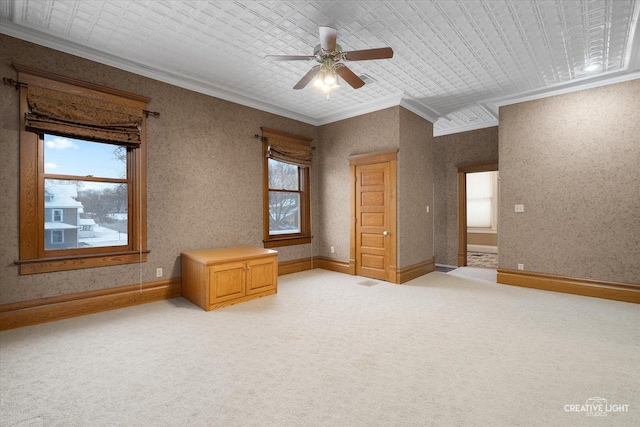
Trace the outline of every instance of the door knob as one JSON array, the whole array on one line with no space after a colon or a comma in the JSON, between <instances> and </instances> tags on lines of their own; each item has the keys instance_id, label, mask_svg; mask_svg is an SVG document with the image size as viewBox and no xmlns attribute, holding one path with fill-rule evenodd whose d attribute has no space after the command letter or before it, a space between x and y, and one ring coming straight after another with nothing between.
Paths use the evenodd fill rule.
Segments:
<instances>
[{"instance_id":1,"label":"door knob","mask_svg":"<svg viewBox=\"0 0 640 427\"><path fill-rule=\"evenodd\" d=\"M387 236L388 234L389 233L385 230L384 232L383 230L383 236Z\"/></svg>"}]
</instances>

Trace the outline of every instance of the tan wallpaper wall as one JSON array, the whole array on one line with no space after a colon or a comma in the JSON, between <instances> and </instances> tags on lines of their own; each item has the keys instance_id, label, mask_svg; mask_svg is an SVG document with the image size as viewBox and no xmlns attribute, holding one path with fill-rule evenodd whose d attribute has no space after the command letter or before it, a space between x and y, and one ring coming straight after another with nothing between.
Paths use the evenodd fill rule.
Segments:
<instances>
[{"instance_id":1,"label":"tan wallpaper wall","mask_svg":"<svg viewBox=\"0 0 640 427\"><path fill-rule=\"evenodd\" d=\"M262 126L315 138L311 145L318 145L317 127L196 93L117 69L12 38L0 34L0 76L17 78L11 63L22 64L150 97L149 109L161 112L160 118L149 118L147 130L148 150L147 204L149 261L142 265L143 282L156 280L155 269L162 266L165 278L180 276L180 252L215 247L262 244L262 157L260 140L252 138ZM0 156L2 163L0 170L2 207L0 213L0 304L138 283L139 265L118 266L18 277L18 269L13 263L18 257L18 92L4 85L0 99ZM279 261L308 257L313 253L311 244L279 248ZM312 168L313 225L317 224L318 205L317 200L318 167L315 163Z\"/></svg>"},{"instance_id":2,"label":"tan wallpaper wall","mask_svg":"<svg viewBox=\"0 0 640 427\"><path fill-rule=\"evenodd\" d=\"M433 226L433 184L434 180L433 167L433 124L404 108L400 108L400 149L398 153L398 251L397 259L398 268L404 268L431 259L434 255ZM431 209L427 214L427 205Z\"/></svg>"},{"instance_id":3,"label":"tan wallpaper wall","mask_svg":"<svg viewBox=\"0 0 640 427\"><path fill-rule=\"evenodd\" d=\"M498 127L482 129L438 137L434 138L434 168L435 190L435 256L437 264L457 266L458 241L457 218L457 164L482 163L489 163L498 161Z\"/></svg>"},{"instance_id":4,"label":"tan wallpaper wall","mask_svg":"<svg viewBox=\"0 0 640 427\"><path fill-rule=\"evenodd\" d=\"M387 109L321 126L319 130L320 148L319 164L322 171L318 185L320 203L319 226L319 255L349 262L350 252L351 184L348 157L353 155L399 148L399 123L400 106ZM329 253L332 245L335 249L335 254Z\"/></svg>"},{"instance_id":5,"label":"tan wallpaper wall","mask_svg":"<svg viewBox=\"0 0 640 427\"><path fill-rule=\"evenodd\" d=\"M514 270L519 262L529 271L600 280L640 284L640 79L500 108L500 206L499 267ZM514 213L514 204L525 204L525 213Z\"/></svg>"},{"instance_id":6,"label":"tan wallpaper wall","mask_svg":"<svg viewBox=\"0 0 640 427\"><path fill-rule=\"evenodd\" d=\"M320 127L320 164L321 174L318 185L320 194L319 251L320 255L343 261L350 261L350 216L351 190L348 158L352 155L394 149L398 149L398 251L397 260L399 269L431 258L433 249L432 220L426 212L426 204L432 204L433 173L432 168L432 124L402 107L393 107L384 110L325 125ZM336 253L329 253L332 245Z\"/></svg>"}]
</instances>

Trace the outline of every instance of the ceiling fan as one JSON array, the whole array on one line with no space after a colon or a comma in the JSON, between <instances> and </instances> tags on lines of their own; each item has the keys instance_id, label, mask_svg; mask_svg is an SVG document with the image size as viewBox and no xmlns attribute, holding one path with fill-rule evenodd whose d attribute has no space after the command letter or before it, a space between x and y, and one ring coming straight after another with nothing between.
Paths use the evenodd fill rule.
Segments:
<instances>
[{"instance_id":1,"label":"ceiling fan","mask_svg":"<svg viewBox=\"0 0 640 427\"><path fill-rule=\"evenodd\" d=\"M266 59L277 61L300 60L314 60L321 64L313 67L292 89L302 89L317 76L315 84L324 91L329 99L329 93L338 86L338 75L355 89L365 86L365 82L348 68L342 61L356 61L393 58L393 51L390 47L344 52L340 45L336 43L337 35L337 30L330 27L319 27L320 43L314 50L314 54L309 56L283 55L268 55Z\"/></svg>"}]
</instances>

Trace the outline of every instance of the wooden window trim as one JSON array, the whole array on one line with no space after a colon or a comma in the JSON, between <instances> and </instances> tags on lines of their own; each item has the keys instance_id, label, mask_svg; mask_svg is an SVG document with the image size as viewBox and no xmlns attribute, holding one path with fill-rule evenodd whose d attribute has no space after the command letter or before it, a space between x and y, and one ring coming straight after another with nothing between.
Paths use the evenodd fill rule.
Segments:
<instances>
[{"instance_id":1,"label":"wooden window trim","mask_svg":"<svg viewBox=\"0 0 640 427\"><path fill-rule=\"evenodd\" d=\"M44 183L43 144L39 135L25 130L25 114L28 110L27 99L27 91L28 85L40 86L61 91L125 104L145 111L148 98L71 78L14 64L14 68L18 71L18 79L21 84L20 89L20 240L19 259L16 263L19 267L19 273L23 275L146 262L147 258L146 201L146 117L143 116L141 130L141 142L138 147L128 150L128 166L132 172L131 183L132 187L129 191L129 228L130 242L127 246L90 248L85 250L62 250L44 251Z\"/></svg>"},{"instance_id":2,"label":"wooden window trim","mask_svg":"<svg viewBox=\"0 0 640 427\"><path fill-rule=\"evenodd\" d=\"M268 140L263 140L263 240L264 248L270 248L311 243L310 198L310 174L309 167L305 167L297 166L300 174L301 192L301 216L300 233L272 236L269 231L269 184L267 148L268 144Z\"/></svg>"}]
</instances>

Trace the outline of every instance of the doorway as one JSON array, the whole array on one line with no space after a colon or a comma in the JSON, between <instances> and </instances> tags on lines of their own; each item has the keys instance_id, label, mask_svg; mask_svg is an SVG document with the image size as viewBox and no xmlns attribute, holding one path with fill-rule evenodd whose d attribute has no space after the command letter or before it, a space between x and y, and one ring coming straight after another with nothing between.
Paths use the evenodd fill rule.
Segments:
<instances>
[{"instance_id":1,"label":"doorway","mask_svg":"<svg viewBox=\"0 0 640 427\"><path fill-rule=\"evenodd\" d=\"M353 183L352 196L351 261L356 275L397 283L396 250L397 239L396 232L396 173L397 150L349 157L350 169Z\"/></svg>"},{"instance_id":2,"label":"doorway","mask_svg":"<svg viewBox=\"0 0 640 427\"><path fill-rule=\"evenodd\" d=\"M497 268L497 212L498 182L497 178L498 168L498 163L483 163L458 165L458 266L467 266L472 264L488 268ZM486 174L486 172L495 172L495 174ZM470 200L468 193L472 193ZM471 263L469 257L473 257Z\"/></svg>"},{"instance_id":3,"label":"doorway","mask_svg":"<svg viewBox=\"0 0 640 427\"><path fill-rule=\"evenodd\" d=\"M498 265L498 217L497 213L498 203L498 171L486 171L466 173L467 232L467 266L484 268L497 269Z\"/></svg>"}]
</instances>

